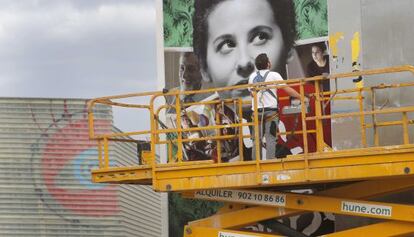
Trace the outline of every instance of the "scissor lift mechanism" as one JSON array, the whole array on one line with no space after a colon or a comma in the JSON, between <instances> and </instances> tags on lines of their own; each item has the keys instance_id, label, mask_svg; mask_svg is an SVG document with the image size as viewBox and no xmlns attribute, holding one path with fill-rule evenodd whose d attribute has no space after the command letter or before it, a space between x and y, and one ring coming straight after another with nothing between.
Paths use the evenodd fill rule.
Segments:
<instances>
[{"instance_id":1,"label":"scissor lift mechanism","mask_svg":"<svg viewBox=\"0 0 414 237\"><path fill-rule=\"evenodd\" d=\"M90 138L98 142L99 168L92 171L93 182L103 183L138 184L152 185L156 191L167 192L181 192L185 197L226 202L226 204L218 213L210 217L189 223L185 228L184 235L188 237L213 236L237 237L258 236L279 236L274 234L243 231L243 227L268 219L277 219L300 214L309 211L331 212L336 214L376 218L384 221L379 223L329 234L324 236L407 236L414 235L414 206L370 201L371 198L414 189L414 149L412 129L414 109L414 102L408 106L384 109L375 107L375 91L392 88L413 87L414 82L383 84L367 87L325 92L320 92L320 81L325 80L342 80L371 75L384 75L407 72L414 76L414 66L396 67L332 75L327 78L321 76L284 81L287 85L298 87L303 105L305 97L305 84L314 84L315 90L311 95L315 108L315 115L307 116L305 105L301 107L301 130L285 132L302 136L304 150L303 154L291 155L284 159L244 161L242 147L243 139L251 137L240 132L236 134L220 134L221 129L232 127L241 131L243 127L252 126L258 128L260 119L255 108L252 122L237 121L233 124L221 124L218 118L215 125L185 128L180 126L173 128L159 127L163 111L172 108L177 112L194 105L208 105L216 106L223 103L235 105L237 115L241 118L244 105L251 102L238 99L217 100L187 103L180 102L180 95L203 93L219 93L226 90L237 90L250 88L257 104L257 91L267 88L280 88L284 86L277 83L262 83L196 91L151 92L99 98L89 101L89 118ZM146 131L97 135L94 132L94 118L93 107L97 104L101 104L147 110L151 125L151 130ZM323 120L358 117L361 139L361 147L357 149L335 151L325 144L323 134ZM140 165L124 167L110 167L109 144L113 142L137 142L130 136L150 135L151 150L144 154L145 162ZM184 143L211 140L217 142L217 160L193 161L185 161L182 149L177 149L173 155L172 146L181 147ZM323 104L334 100L347 100L356 101L360 111L323 115ZM388 126L402 126L402 144L387 146L381 146L378 129ZM224 162L221 158L221 144L227 139L238 139L240 160L235 162ZM309 195L289 192L299 186L319 185L328 183L335 187ZM150 97L150 103L145 105L125 103L115 101L132 97ZM191 138L182 135L196 131L214 130L216 134L211 136ZM383 114L401 114L401 120L385 121L380 122L376 119ZM316 138L316 152L310 152L308 148L308 135L313 133ZM175 97L175 104L169 105L158 101L167 96ZM165 147L167 160L159 159L156 152L161 147ZM369 95L374 104L368 109L364 107L364 100ZM259 129L254 129L255 146L259 145ZM368 128L372 130L373 143L368 142L367 135ZM175 124L182 124L181 116L176 116ZM313 129L308 128L310 123L314 123ZM169 134L176 134L174 138L168 137ZM260 157L258 148L255 157ZM367 122L367 116L373 120Z\"/></svg>"}]
</instances>

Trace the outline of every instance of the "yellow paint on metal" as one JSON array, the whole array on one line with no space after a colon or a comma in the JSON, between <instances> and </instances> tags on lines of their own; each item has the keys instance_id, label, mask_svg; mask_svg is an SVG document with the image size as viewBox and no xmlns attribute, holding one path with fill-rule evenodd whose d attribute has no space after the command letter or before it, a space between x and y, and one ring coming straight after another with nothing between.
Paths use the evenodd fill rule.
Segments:
<instances>
[{"instance_id":1,"label":"yellow paint on metal","mask_svg":"<svg viewBox=\"0 0 414 237\"><path fill-rule=\"evenodd\" d=\"M242 231L219 229L204 227L192 227L186 226L184 230L184 237L237 237L281 237L281 235L270 234Z\"/></svg>"},{"instance_id":2,"label":"yellow paint on metal","mask_svg":"<svg viewBox=\"0 0 414 237\"><path fill-rule=\"evenodd\" d=\"M308 152L308 143L307 134L311 131L308 131L306 123L306 110L304 106L302 106L301 109L301 115L302 125L303 133L302 131L303 136L302 136L304 147L304 153L307 154ZM304 89L304 85L302 82L300 85L300 89L301 101L304 101L304 93L305 95Z\"/></svg>"},{"instance_id":3,"label":"yellow paint on metal","mask_svg":"<svg viewBox=\"0 0 414 237\"><path fill-rule=\"evenodd\" d=\"M289 158L282 162L280 160L262 161L260 163L261 170L260 175L269 175L268 185L282 186L307 183L315 183L352 180L394 176L403 175L411 175L411 172L406 173L407 169L412 168L414 163L413 148L404 148L398 145L392 149L387 148L377 149L371 148L354 150L337 154L337 152L327 152L317 155L308 157L309 177L305 178L305 164L303 158ZM166 191L163 187L168 184L177 190L230 187L247 187L255 185L256 164L254 160L247 162L237 162L217 164L203 164L174 167L170 166L163 168L157 168L157 176L156 178L160 185L153 187L157 190Z\"/></svg>"},{"instance_id":4,"label":"yellow paint on metal","mask_svg":"<svg viewBox=\"0 0 414 237\"><path fill-rule=\"evenodd\" d=\"M104 162L103 166L104 168L108 168L109 166L109 148L108 139L106 137L103 139L104 153Z\"/></svg>"},{"instance_id":5,"label":"yellow paint on metal","mask_svg":"<svg viewBox=\"0 0 414 237\"><path fill-rule=\"evenodd\" d=\"M98 140L98 165L100 169L103 168L104 168L103 162L102 159L102 141L100 140Z\"/></svg>"},{"instance_id":6,"label":"yellow paint on metal","mask_svg":"<svg viewBox=\"0 0 414 237\"><path fill-rule=\"evenodd\" d=\"M218 139L217 141L216 139L217 160L217 162L218 164L222 162L222 158L221 160L222 154L222 147L220 139ZM220 108L218 110L221 109L223 109L223 114L224 112L224 108L221 108L222 105L218 105L216 105L216 109L215 120L216 124L222 124L220 123L219 112L218 113L217 108L219 106L220 106ZM221 137L221 131L218 127L216 130L217 137Z\"/></svg>"},{"instance_id":7,"label":"yellow paint on metal","mask_svg":"<svg viewBox=\"0 0 414 237\"><path fill-rule=\"evenodd\" d=\"M404 144L408 145L410 141L409 135L409 131L408 128L409 122L407 114L407 112L403 112L402 117L402 119L401 123L402 121L403 131L403 138Z\"/></svg>"},{"instance_id":8,"label":"yellow paint on metal","mask_svg":"<svg viewBox=\"0 0 414 237\"><path fill-rule=\"evenodd\" d=\"M363 180L369 180L321 192L311 196L307 195L287 194L288 202L284 208L259 206L246 208L237 204L233 212L229 206L215 216L191 223L186 228L186 236L217 236L220 232L233 233L225 228L236 228L269 218L283 217L300 214L304 211L328 211L336 213L373 217L369 213L345 213L340 209L344 202L351 205L356 204L362 207L383 206L392 208L392 215L382 219L413 221L414 206L390 204L358 200L382 194L402 191L414 185L414 144L410 143L410 128L414 122L408 119L408 114L414 112L414 105L395 108L377 109L373 105L371 111L364 111L362 92L370 93L375 104L375 90L414 86L414 82L383 85L326 92L319 92L319 81L326 79L321 76L310 78L302 78L279 82L267 82L250 85L244 85L195 91L149 92L98 98L90 101L88 107L89 137L97 141L99 168L92 171L93 182L107 183L151 184L156 191L176 191L231 188L246 189L269 187L283 187L291 190L292 185L317 184ZM251 126L255 127L254 146L259 147L259 122L257 108L257 92L265 85L272 88L281 88L298 84L302 102L304 102L304 83L315 83L315 93L310 95L316 97L315 116L310 116L305 113L305 106L301 107L301 116L302 130L292 132L303 135L304 144L308 143L307 138L309 133L315 133L317 140L317 152L310 153L306 145L304 154L291 155L284 159L244 161L241 146L243 139L252 137L241 133L243 127ZM159 128L158 121L160 111L172 107L177 110L177 115L181 115L181 110L195 104L214 106L233 105L239 118L232 125L221 124L220 118L216 116L216 124L212 126L189 128L181 128L181 116L176 116L177 128ZM148 111L151 126L150 130L95 135L93 107L97 104L104 104ZM186 161L179 147L177 157L173 157L171 144L176 143L180 148L183 143L210 140L221 142L228 139L238 139L240 162L221 162L221 153L219 149L217 164L213 160L201 161ZM362 148L338 151L326 148L323 137L322 120L346 118L359 116ZM110 167L109 142L137 142L130 136L150 134L151 150L142 154L144 165L125 167ZM255 101L253 121L249 123L241 121L243 107L252 102L233 99L206 101L191 103L181 103L179 99L181 95L191 94L214 93L230 90L247 88L251 90ZM378 135L374 136L377 147L368 147L365 134L367 129L378 129L387 126L401 126L403 131L403 143L399 145L381 147ZM322 115L321 103L327 99L349 100L359 104L359 111L329 115ZM409 72L414 75L414 66L404 66L329 75L328 79L349 79L366 75L375 75L402 72ZM377 228L382 227L401 228L400 235L409 234L413 225L395 221L385 223L374 228L367 227L341 233L357 235L377 233ZM170 158L166 164L156 159L156 147L170 144L168 152ZM130 104L114 101L132 97L150 97L150 104ZM184 132L197 132L204 130L216 131L216 135L200 138L182 137ZM375 117L380 114L401 114L402 120L376 122ZM164 96L172 96L177 99L174 105L156 105L156 99ZM359 36L355 35L353 43L353 61L359 53ZM239 133L231 135L219 134L222 128L235 128ZM332 37L331 49L334 49L337 42L343 35L337 34ZM176 139L160 139L167 133L178 134ZM270 235L234 231L234 233L256 236L268 236ZM307 129L307 121L316 121L316 129ZM365 116L374 116L373 124L366 124ZM256 156L260 158L260 150L256 149ZM348 96L355 91L359 96Z\"/></svg>"},{"instance_id":9,"label":"yellow paint on metal","mask_svg":"<svg viewBox=\"0 0 414 237\"><path fill-rule=\"evenodd\" d=\"M324 143L323 134L324 136L323 130L323 126L321 117L322 115L322 107L321 103L322 103L321 99L320 90L320 83L315 83L315 117L314 117L316 121L316 131L317 129L316 138L317 136L316 142L317 150L318 152L322 152L324 147Z\"/></svg>"},{"instance_id":10,"label":"yellow paint on metal","mask_svg":"<svg viewBox=\"0 0 414 237\"><path fill-rule=\"evenodd\" d=\"M252 207L236 210L229 212L224 213L216 214L210 217L190 222L188 226L195 227L199 226L201 227L224 228L233 228L233 229L245 226L269 219L281 216L281 214L286 212L284 208L278 207L275 208L262 206L258 206L256 207ZM293 212L295 210L290 210Z\"/></svg>"},{"instance_id":11,"label":"yellow paint on metal","mask_svg":"<svg viewBox=\"0 0 414 237\"><path fill-rule=\"evenodd\" d=\"M182 114L181 107L181 101L179 95L177 94L175 98L176 106L175 104L176 112L176 120L177 128L175 132L177 133L177 144L178 148L177 151L177 155L178 161L179 163L183 161L183 153L181 148L183 144L182 141L182 129L181 125L182 123L181 118Z\"/></svg>"},{"instance_id":12,"label":"yellow paint on metal","mask_svg":"<svg viewBox=\"0 0 414 237\"><path fill-rule=\"evenodd\" d=\"M366 132L366 128L365 117L363 114L364 110L363 101L362 90L359 90L358 93L358 100L360 115L360 122L361 140L362 145L365 149L367 147Z\"/></svg>"},{"instance_id":13,"label":"yellow paint on metal","mask_svg":"<svg viewBox=\"0 0 414 237\"><path fill-rule=\"evenodd\" d=\"M243 127L239 127L238 129L239 137L239 152L240 160L245 160L244 157L244 151L243 146L244 148L243 140L244 136L243 135ZM243 107L242 100L240 97L237 101L238 117L238 123L243 120Z\"/></svg>"},{"instance_id":14,"label":"yellow paint on metal","mask_svg":"<svg viewBox=\"0 0 414 237\"><path fill-rule=\"evenodd\" d=\"M145 165L150 165L151 163L151 152L149 151L142 151L141 154L142 159L142 163Z\"/></svg>"},{"instance_id":15,"label":"yellow paint on metal","mask_svg":"<svg viewBox=\"0 0 414 237\"><path fill-rule=\"evenodd\" d=\"M234 207L234 210L229 209L224 213L218 213L210 217L195 221L189 223L189 226L200 226L218 228L238 228L244 226L246 226L259 221L274 218L284 218L289 216L302 214L305 211L284 208L280 207L256 206L241 208L234 203L230 204L227 204L226 207L230 206ZM412 189L414 186L414 177L409 178L389 179L358 182L318 192L315 195L344 198L365 199L385 195L391 193L396 193ZM184 198L194 198L194 193L184 193Z\"/></svg>"},{"instance_id":16,"label":"yellow paint on metal","mask_svg":"<svg viewBox=\"0 0 414 237\"><path fill-rule=\"evenodd\" d=\"M88 120L89 134L89 138L92 139L95 137L94 132L94 119L92 110L90 110L92 109L88 110Z\"/></svg>"},{"instance_id":17,"label":"yellow paint on metal","mask_svg":"<svg viewBox=\"0 0 414 237\"><path fill-rule=\"evenodd\" d=\"M284 193L256 190L213 190L218 192L219 191L234 194L249 194L241 198L232 196L208 195L198 195L197 198L199 199L215 201L230 201L250 205L258 205L274 207L281 206L290 209L313 211L317 211L347 215L367 217L390 220L396 220L410 222L414 222L414 206L410 205L396 204L361 200L353 199L325 197L321 196L290 193ZM285 200L278 202L274 201L274 196L280 197Z\"/></svg>"},{"instance_id":18,"label":"yellow paint on metal","mask_svg":"<svg viewBox=\"0 0 414 237\"><path fill-rule=\"evenodd\" d=\"M413 223L393 221L389 221L385 222L379 223L342 231L330 234L324 235L322 237L338 237L361 236L365 236L386 237L397 237L397 236L401 237L405 236L406 237L414 235L414 225Z\"/></svg>"},{"instance_id":19,"label":"yellow paint on metal","mask_svg":"<svg viewBox=\"0 0 414 237\"><path fill-rule=\"evenodd\" d=\"M98 183L120 183L139 184L143 184L152 185L152 170L150 166L146 165L141 165L143 166L131 167L126 168L122 167L104 168L96 170L92 170L92 181Z\"/></svg>"},{"instance_id":20,"label":"yellow paint on metal","mask_svg":"<svg viewBox=\"0 0 414 237\"><path fill-rule=\"evenodd\" d=\"M371 92L371 115L373 128L374 140L374 144L375 146L379 146L379 133L377 125L377 117L375 112L376 102L376 97L375 88L369 88L371 89L370 94Z\"/></svg>"},{"instance_id":21,"label":"yellow paint on metal","mask_svg":"<svg viewBox=\"0 0 414 237\"><path fill-rule=\"evenodd\" d=\"M253 90L252 93L253 101L253 113L254 129L254 133L253 146L255 147L256 167L256 183L260 185L261 178L259 173L260 167L260 163L261 155L260 157L261 151L261 145L260 147L261 141L259 129L261 129L259 125L258 109L257 104L258 106L257 90ZM239 182L241 181L237 180L235 180Z\"/></svg>"}]
</instances>

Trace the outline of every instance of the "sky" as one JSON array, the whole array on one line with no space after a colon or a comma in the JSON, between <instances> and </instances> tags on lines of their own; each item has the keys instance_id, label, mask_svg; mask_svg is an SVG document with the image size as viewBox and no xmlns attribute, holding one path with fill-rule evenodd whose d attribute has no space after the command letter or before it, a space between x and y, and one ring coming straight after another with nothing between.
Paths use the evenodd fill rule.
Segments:
<instances>
[{"instance_id":1,"label":"sky","mask_svg":"<svg viewBox=\"0 0 414 237\"><path fill-rule=\"evenodd\" d=\"M155 0L0 0L0 97L80 98L91 98L104 96L155 90L156 84ZM120 110L114 110L115 125L123 130L136 130L147 129L147 122L143 122L139 116L135 116Z\"/></svg>"}]
</instances>

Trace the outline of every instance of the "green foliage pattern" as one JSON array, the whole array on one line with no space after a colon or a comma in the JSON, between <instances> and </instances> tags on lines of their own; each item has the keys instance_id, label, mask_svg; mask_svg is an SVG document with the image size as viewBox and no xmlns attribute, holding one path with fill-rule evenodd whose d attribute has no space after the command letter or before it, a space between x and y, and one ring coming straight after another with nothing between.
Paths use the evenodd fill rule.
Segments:
<instances>
[{"instance_id":1,"label":"green foliage pattern","mask_svg":"<svg viewBox=\"0 0 414 237\"><path fill-rule=\"evenodd\" d=\"M298 34L298 39L305 39L326 36L328 35L328 27L327 4L327 0L295 0L296 27Z\"/></svg>"},{"instance_id":2,"label":"green foliage pattern","mask_svg":"<svg viewBox=\"0 0 414 237\"><path fill-rule=\"evenodd\" d=\"M165 47L192 47L192 16L194 12L194 4L193 0L163 0L164 34L164 41Z\"/></svg>"},{"instance_id":3,"label":"green foliage pattern","mask_svg":"<svg viewBox=\"0 0 414 237\"><path fill-rule=\"evenodd\" d=\"M181 198L180 194L174 193L170 193L168 198L169 204L169 237L183 237L183 232L184 226L189 222L195 220L204 218L216 213L219 208L223 205L222 203L205 201L200 200L188 199Z\"/></svg>"},{"instance_id":4,"label":"green foliage pattern","mask_svg":"<svg viewBox=\"0 0 414 237\"><path fill-rule=\"evenodd\" d=\"M194 0L163 0L164 24L164 47L192 47L192 16L194 12ZM295 5L295 9L297 25L296 26L298 34L298 39L305 39L317 37L328 36L327 0L293 0Z\"/></svg>"}]
</instances>

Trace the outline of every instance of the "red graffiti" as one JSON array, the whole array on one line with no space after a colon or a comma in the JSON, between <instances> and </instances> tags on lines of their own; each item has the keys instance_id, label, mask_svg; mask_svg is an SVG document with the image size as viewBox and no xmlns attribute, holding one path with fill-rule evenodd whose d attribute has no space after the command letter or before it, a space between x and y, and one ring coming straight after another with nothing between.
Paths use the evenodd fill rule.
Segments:
<instances>
[{"instance_id":1,"label":"red graffiti","mask_svg":"<svg viewBox=\"0 0 414 237\"><path fill-rule=\"evenodd\" d=\"M60 204L68 210L79 215L92 216L108 216L117 214L119 211L117 195L117 191L114 185L98 184L91 183L90 178L90 169L97 166L97 143L89 140L88 133L88 123L86 119L76 121L72 120L64 127L59 129L47 139L43 150L42 167L42 174L44 182L50 195ZM98 120L94 122L96 127L101 132L109 133L111 128L111 121Z\"/></svg>"}]
</instances>

